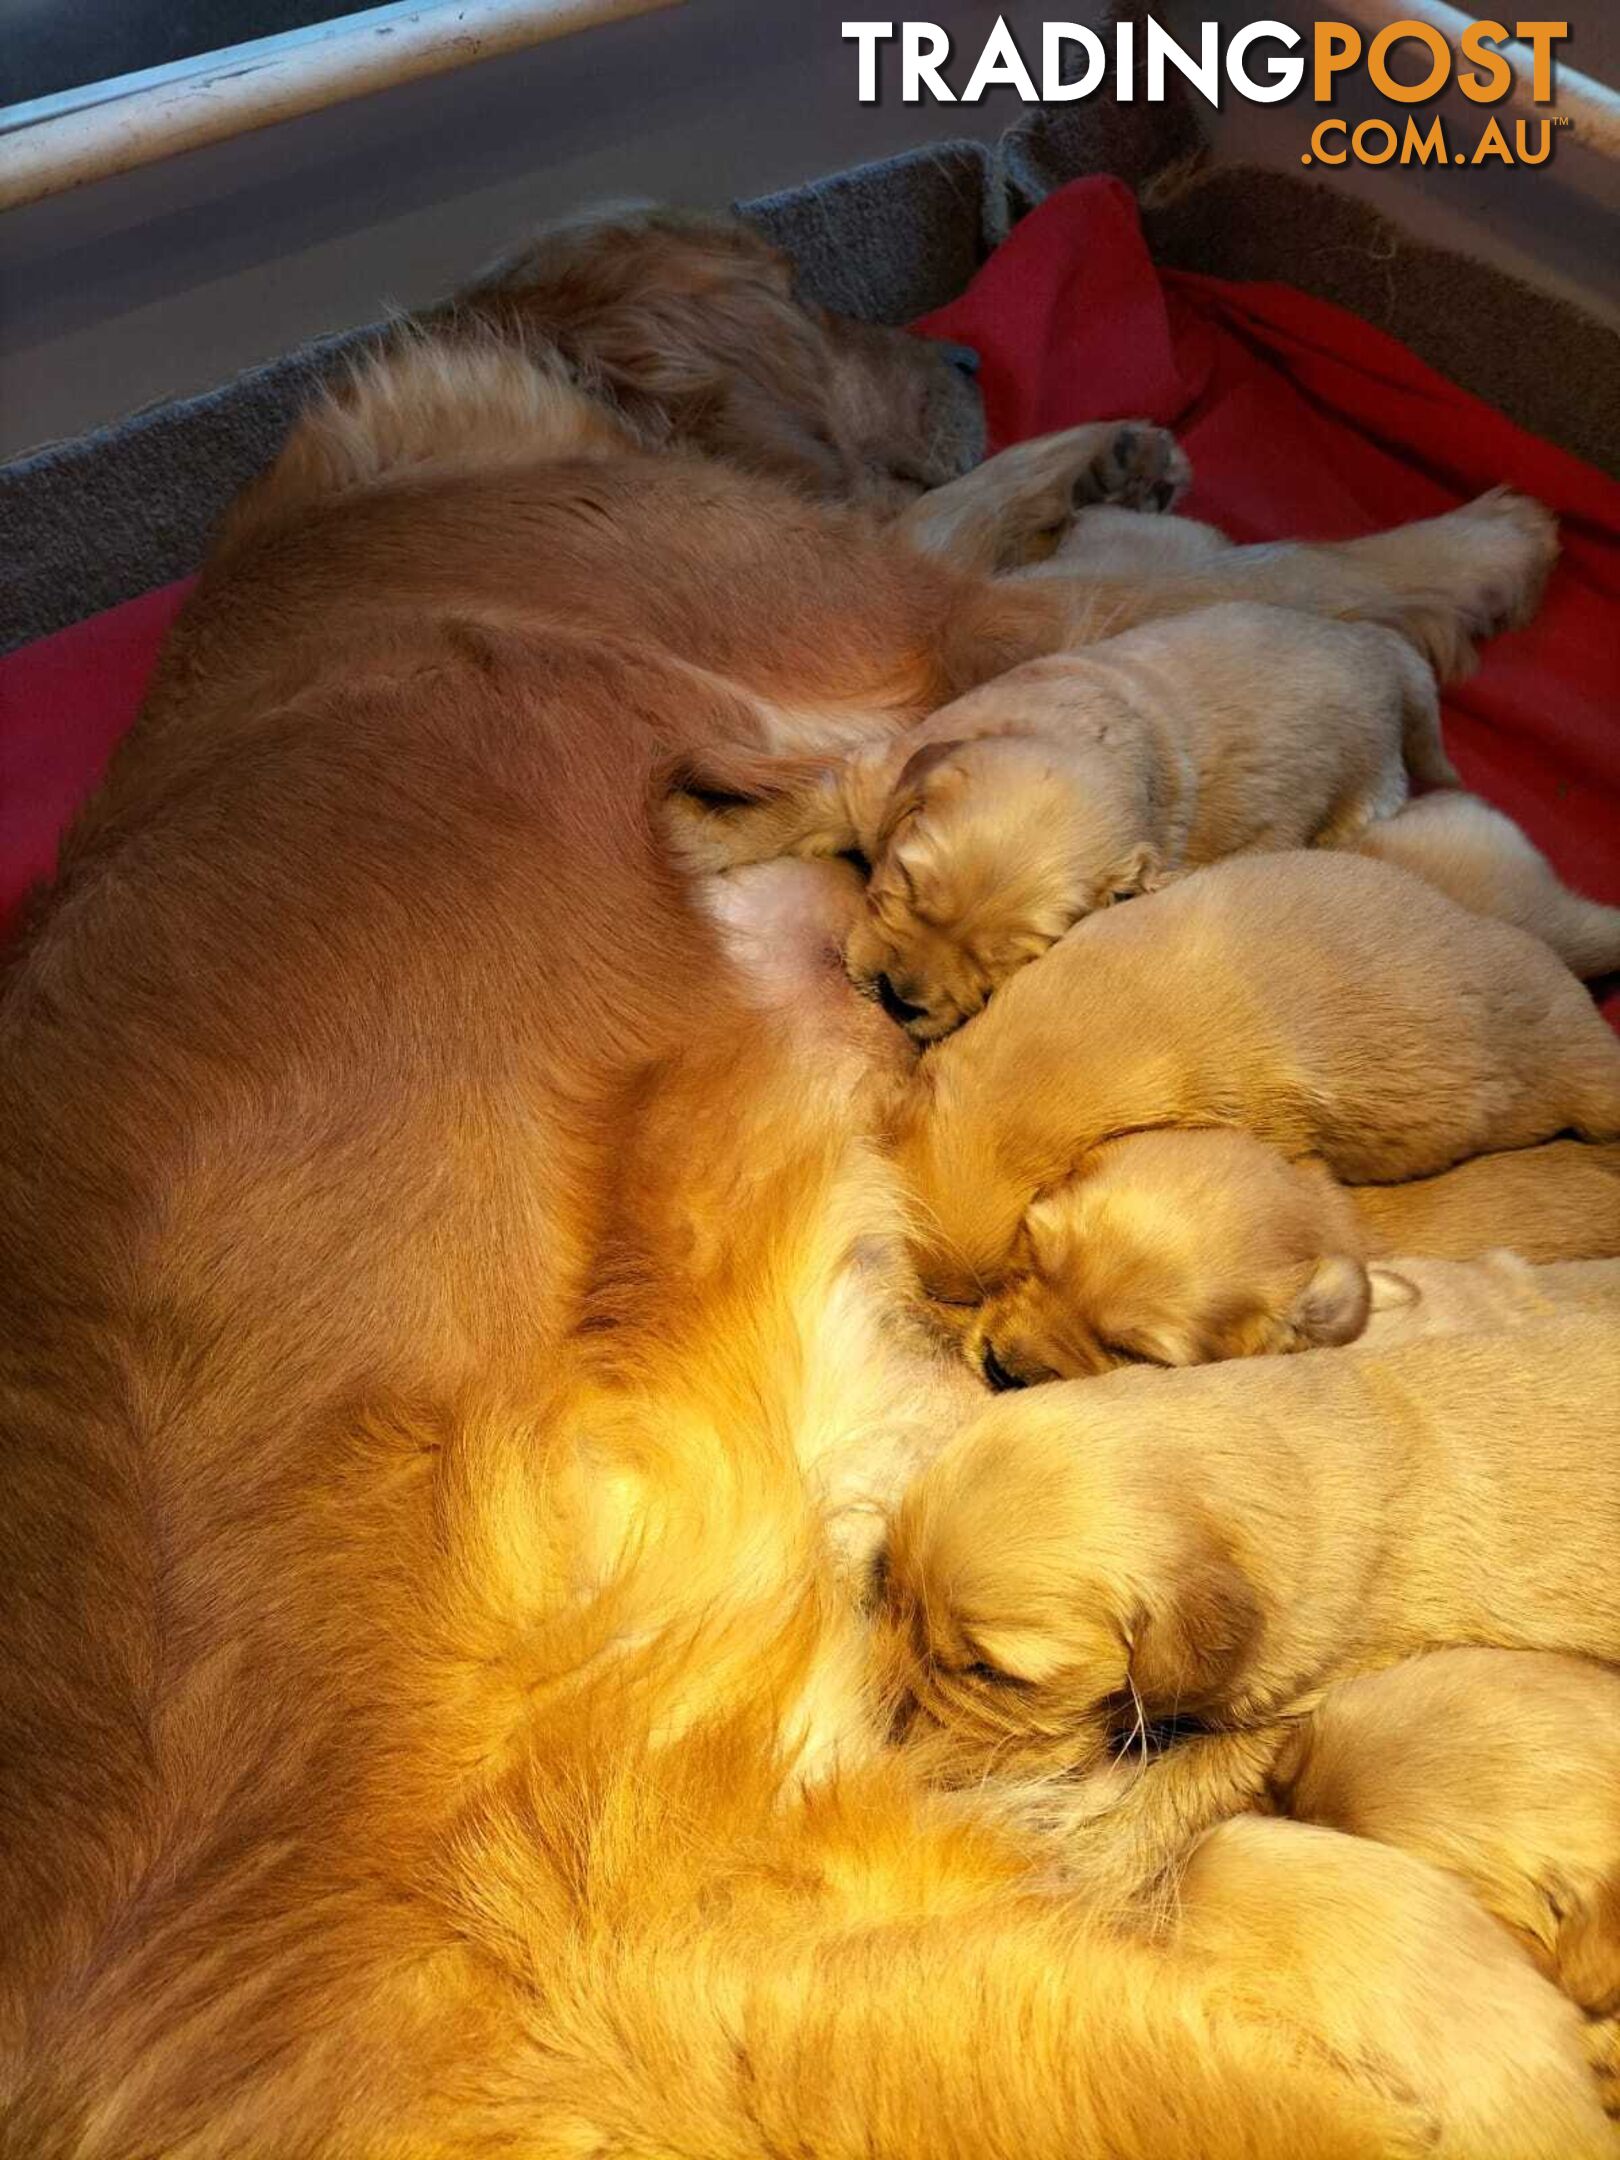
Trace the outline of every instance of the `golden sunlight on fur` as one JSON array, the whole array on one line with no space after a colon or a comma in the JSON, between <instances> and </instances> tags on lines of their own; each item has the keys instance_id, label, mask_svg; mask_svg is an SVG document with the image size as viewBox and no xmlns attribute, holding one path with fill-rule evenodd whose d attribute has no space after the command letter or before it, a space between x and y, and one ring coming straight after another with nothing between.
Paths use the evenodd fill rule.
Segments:
<instances>
[{"instance_id":1,"label":"golden sunlight on fur","mask_svg":"<svg viewBox=\"0 0 1620 2160\"><path fill-rule=\"evenodd\" d=\"M1315 1153L1345 1181L1392 1180L1430 1174L1481 1150L1528 1145L1567 1130L1603 1140L1620 1136L1620 1047L1578 983L1544 945L1521 931L1469 914L1421 881L1353 855L1313 852L1236 859L1186 877L1164 891L1087 919L1005 985L980 1016L924 1058L899 1140L899 1156L916 1202L915 1248L926 1287L944 1297L975 1303L1005 1278L1030 1203L1069 1176L1100 1141L1146 1127L1241 1124L1293 1155Z\"/></svg>"},{"instance_id":2,"label":"golden sunlight on fur","mask_svg":"<svg viewBox=\"0 0 1620 2160\"><path fill-rule=\"evenodd\" d=\"M1260 1725L1308 1707L1335 1679L1436 1645L1472 1643L1620 1658L1620 1461L1610 1443L1620 1375L1620 1334L1612 1315L1570 1310L1506 1333L1428 1338L1389 1350L1324 1351L1181 1372L1121 1372L1001 1399L958 1434L901 1499L885 1565L885 1630L900 1718L925 1758L960 1778L1087 1764L1146 1723L1178 1719L1221 1729Z\"/></svg>"},{"instance_id":3,"label":"golden sunlight on fur","mask_svg":"<svg viewBox=\"0 0 1620 2160\"><path fill-rule=\"evenodd\" d=\"M1512 1928L1539 1966L1589 2012L1612 2023L1620 2013L1620 1672L1571 1657L1474 1648L1437 1652L1337 1686L1291 1735L1270 1776L1272 1797L1281 1809L1296 1818L1400 1847L1460 1875L1487 1908Z\"/></svg>"},{"instance_id":4,"label":"golden sunlight on fur","mask_svg":"<svg viewBox=\"0 0 1620 2160\"><path fill-rule=\"evenodd\" d=\"M873 1548L908 1477L945 1446L899 1523L890 1574L896 1614L954 1519L976 1521L994 1601L1018 1605L1018 1521L1048 1602L1000 1647L1056 1657L1052 1703L1098 1727L1097 1690L1280 1704L1417 1626L1612 1652L1613 1452L1594 1443L1614 1348L1577 1330L1252 1365L1241 1415L1211 1374L1112 1377L996 1403L915 1322L904 1194L881 1145L911 1054L844 998L831 955L849 886L700 885L670 849L661 809L672 769L712 748L830 754L908 726L1008 665L1208 598L1197 577L995 579L947 559L956 517L977 548L1029 533L995 471L962 479L935 555L885 524L926 477L866 467L894 351L833 337L856 377L813 401L780 267L646 223L510 267L444 336L385 349L318 405L229 525L0 993L0 1913L0 2151L6 2160L759 2160L1596 2160L1613 2150L1572 2008L1455 1881L1403 1853L1282 1820L1226 1824L1194 1852L1175 1908L1102 1906L1064 1878L1060 1838L986 1794L935 1791L918 1751L893 1748L872 1640ZM1397 622L1451 657L1527 606L1553 552L1545 514L1508 497L1368 542L1271 550L1225 591ZM1482 966L1539 1011L1540 1093L1497 1060L1515 1131L1554 1106L1601 1124L1613 1082L1488 924ZM1398 873L1358 861L1328 906L1354 970L1362 898ZM1447 1434L1480 1448L1467 1539L1439 1458ZM1186 1385L1209 1414L1144 1418L1148 1387ZM674 381L635 342L647 322L681 343ZM1441 1070L1471 1085L1471 1037ZM1406 1117L1435 1075L1389 1098Z\"/></svg>"},{"instance_id":5,"label":"golden sunlight on fur","mask_svg":"<svg viewBox=\"0 0 1620 2160\"><path fill-rule=\"evenodd\" d=\"M1073 1175L1044 1190L1026 1212L1006 1280L984 1301L964 1347L1000 1387L1091 1374L1131 1361L1177 1366L1347 1342L1362 1333L1372 1303L1361 1229L1351 1198L1317 1162L1296 1162L1242 1130L1148 1131L1105 1143L1084 1157Z\"/></svg>"}]
</instances>

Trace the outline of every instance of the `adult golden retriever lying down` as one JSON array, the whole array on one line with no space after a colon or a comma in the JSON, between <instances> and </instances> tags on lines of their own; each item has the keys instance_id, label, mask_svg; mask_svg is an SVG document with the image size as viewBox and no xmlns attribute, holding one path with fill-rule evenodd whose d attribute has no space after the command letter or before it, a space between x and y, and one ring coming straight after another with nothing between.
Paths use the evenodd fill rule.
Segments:
<instances>
[{"instance_id":1,"label":"adult golden retriever lying down","mask_svg":"<svg viewBox=\"0 0 1620 2160\"><path fill-rule=\"evenodd\" d=\"M850 1555L906 1466L976 1401L970 1379L907 1334L896 1200L870 1138L869 1031L883 1023L746 968L665 854L651 803L661 760L716 733L820 745L878 709L902 723L1028 649L1083 630L1091 599L1053 579L1000 588L720 464L641 453L561 376L508 353L426 345L387 359L300 434L234 523L8 980L0 1021L6 1507L0 1533L0 2144L10 2160L155 2155L906 2156L1592 2156L1610 2150L1572 2010L1460 1887L1406 1855L1292 1823L1234 1823L1205 1844L1178 1923L1099 1912L1059 1887L1041 1836L928 1789L886 1741ZM1546 562L1537 521L1501 504L1430 533L1277 557L1323 605L1414 612L1458 639L1522 603ZM1187 603L1196 587L1124 588L1141 615Z\"/></svg>"}]
</instances>

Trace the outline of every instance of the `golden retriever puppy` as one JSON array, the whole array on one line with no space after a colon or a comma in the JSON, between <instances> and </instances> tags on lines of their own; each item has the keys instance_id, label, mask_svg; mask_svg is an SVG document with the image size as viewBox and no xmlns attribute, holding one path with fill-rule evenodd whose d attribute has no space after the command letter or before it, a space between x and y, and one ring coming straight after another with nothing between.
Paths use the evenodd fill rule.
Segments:
<instances>
[{"instance_id":1,"label":"golden retriever puppy","mask_svg":"<svg viewBox=\"0 0 1620 2160\"><path fill-rule=\"evenodd\" d=\"M1274 1803L1295 1818L1400 1847L1461 1876L1486 1907L1512 1928L1538 1965L1585 2009L1603 2017L1620 2012L1620 1672L1575 1657L1459 1647L1422 1656L1336 1686L1290 1735L1269 1778Z\"/></svg>"},{"instance_id":2,"label":"golden retriever puppy","mask_svg":"<svg viewBox=\"0 0 1620 2160\"><path fill-rule=\"evenodd\" d=\"M1466 913L1426 883L1354 855L1315 851L1233 859L1080 923L1032 966L1016 972L980 1015L923 1059L895 1144L917 1204L915 1242L925 1286L936 1295L975 1303L1005 1278L1020 1226L1038 1195L1069 1178L1092 1149L1109 1138L1164 1126L1242 1124L1292 1155L1315 1154L1347 1182L1425 1176L1482 1150L1531 1144L1570 1129L1593 1139L1620 1135L1620 1047L1581 987L1541 942L1511 927Z\"/></svg>"},{"instance_id":3,"label":"golden retriever puppy","mask_svg":"<svg viewBox=\"0 0 1620 2160\"><path fill-rule=\"evenodd\" d=\"M1351 1197L1317 1161L1296 1161L1242 1129L1151 1130L1106 1142L1086 1155L1071 1176L1045 1189L1028 1209L1010 1255L1006 1276L979 1307L962 1341L965 1355L998 1389L1082 1376L1137 1362L1178 1366L1348 1342L1363 1332L1373 1302L1361 1226Z\"/></svg>"},{"instance_id":4,"label":"golden retriever puppy","mask_svg":"<svg viewBox=\"0 0 1620 2160\"><path fill-rule=\"evenodd\" d=\"M920 1040L934 1039L972 1016L1005 978L1092 911L1155 889L1182 871L1232 854L1344 844L1406 801L1408 771L1426 783L1454 777L1441 749L1434 675L1405 638L1372 624L1322 623L1288 610L1231 602L1173 622L1144 626L1075 657L1033 661L957 701L889 751L892 791L854 840L872 864L867 911L852 932L847 959L858 984L883 981Z\"/></svg>"},{"instance_id":5,"label":"golden retriever puppy","mask_svg":"<svg viewBox=\"0 0 1620 2160\"><path fill-rule=\"evenodd\" d=\"M1143 1726L1173 1720L1219 1730L1260 1726L1310 1707L1336 1680L1446 1643L1557 1650L1604 1659L1620 1657L1620 1458L1611 1444L1620 1380L1620 1331L1612 1315L1570 1310L1504 1333L1433 1337L1383 1351L1317 1353L1174 1373L1123 1372L998 1400L949 1443L900 1501L886 1555L884 1635L899 1723L934 1765L966 1781L993 1767L1027 1773L1094 1762Z\"/></svg>"},{"instance_id":6,"label":"golden retriever puppy","mask_svg":"<svg viewBox=\"0 0 1620 2160\"><path fill-rule=\"evenodd\" d=\"M1479 1156L1438 1175L1398 1185L1356 1187L1349 1194L1363 1226L1369 1251L1381 1255L1418 1253L1462 1260L1493 1249L1510 1249L1533 1263L1620 1256L1620 1146L1558 1139L1535 1147Z\"/></svg>"},{"instance_id":7,"label":"golden retriever puppy","mask_svg":"<svg viewBox=\"0 0 1620 2160\"><path fill-rule=\"evenodd\" d=\"M867 906L848 943L849 971L926 1041L971 1017L1007 975L1037 956L1084 914L1160 886L1181 871L1233 853L1343 844L1406 801L1408 770L1427 783L1454 778L1440 745L1434 675L1406 638L1372 624L1326 622L1286 609L1231 602L1114 637L1082 654L1031 661L957 700L902 737L857 748L844 762L759 768L750 808L725 827L726 856L859 852L871 866Z\"/></svg>"},{"instance_id":8,"label":"golden retriever puppy","mask_svg":"<svg viewBox=\"0 0 1620 2160\"><path fill-rule=\"evenodd\" d=\"M1541 938L1583 979L1620 971L1620 909L1589 900L1564 885L1551 866L1511 818L1477 797L1444 787L1407 805L1394 817L1364 830L1351 844L1361 853L1405 868L1422 877L1474 912L1511 922Z\"/></svg>"},{"instance_id":9,"label":"golden retriever puppy","mask_svg":"<svg viewBox=\"0 0 1620 2160\"><path fill-rule=\"evenodd\" d=\"M1294 1159L1239 1128L1147 1131L1107 1142L1086 1156L1071 1177L1043 1191L1025 1215L1004 1280L959 1329L964 1355L998 1389L1090 1374L1132 1361L1177 1366L1346 1343L1372 1333L1381 1342L1424 1332L1509 1324L1556 1303L1611 1293L1620 1283L1611 1262L1567 1259L1620 1244L1583 1218L1565 1226L1557 1255L1564 1265L1534 1267L1513 1251L1475 1249L1468 1259L1424 1259L1420 1209L1409 1211L1412 1238L1377 1241L1362 1210L1412 1188L1344 1188L1314 1159ZM1620 1218L1620 1172L1609 1178L1611 1211ZM1375 1251L1401 1255L1389 1266L1368 1265ZM1581 1149L1582 1143L1553 1143L1548 1151Z\"/></svg>"}]
</instances>

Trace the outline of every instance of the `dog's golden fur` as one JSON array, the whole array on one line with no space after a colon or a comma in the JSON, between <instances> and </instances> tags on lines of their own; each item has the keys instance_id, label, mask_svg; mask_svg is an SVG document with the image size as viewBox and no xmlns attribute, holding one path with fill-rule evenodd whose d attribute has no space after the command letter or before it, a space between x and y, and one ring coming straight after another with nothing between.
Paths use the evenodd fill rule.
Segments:
<instances>
[{"instance_id":1,"label":"dog's golden fur","mask_svg":"<svg viewBox=\"0 0 1620 2160\"><path fill-rule=\"evenodd\" d=\"M1391 816L1407 799L1407 770L1429 783L1454 777L1441 749L1433 673L1404 637L1373 624L1331 622L1282 608L1234 602L1128 632L1086 652L1029 662L954 702L896 740L856 751L842 767L789 779L753 813L746 831L811 854L857 850L870 861L869 908L851 933L847 958L856 981L886 979L919 1041L938 1038L974 1014L1008 974L1039 954L1084 915L1230 853L1350 843L1370 820Z\"/></svg>"},{"instance_id":2,"label":"dog's golden fur","mask_svg":"<svg viewBox=\"0 0 1620 2160\"><path fill-rule=\"evenodd\" d=\"M1002 1281L1032 1200L1070 1176L1098 1143L1147 1127L1240 1124L1295 1155L1315 1153L1345 1181L1399 1180L1432 1173L1483 1150L1529 1145L1567 1130L1605 1140L1620 1134L1620 1049L1578 982L1536 938L1471 914L1408 874L1343 853L1304 852L1233 859L1179 880L1164 891L1088 918L1007 982L983 1012L924 1059L903 1121L899 1152L918 1203L917 1253L927 1287L939 1295L973 1302Z\"/></svg>"},{"instance_id":3,"label":"dog's golden fur","mask_svg":"<svg viewBox=\"0 0 1620 2160\"><path fill-rule=\"evenodd\" d=\"M1620 1257L1620 1146L1556 1140L1535 1148L1479 1156L1437 1176L1394 1186L1356 1188L1350 1194L1373 1254L1418 1253L1460 1260L1503 1247L1534 1263Z\"/></svg>"},{"instance_id":4,"label":"dog's golden fur","mask_svg":"<svg viewBox=\"0 0 1620 2160\"><path fill-rule=\"evenodd\" d=\"M1440 789L1407 805L1396 817L1368 827L1354 843L1359 852L1413 871L1473 911L1513 923L1541 938L1581 977L1591 979L1620 969L1620 909L1594 902L1564 886L1546 860L1512 820L1479 798L1451 789Z\"/></svg>"},{"instance_id":5,"label":"dog's golden fur","mask_svg":"<svg viewBox=\"0 0 1620 2160\"><path fill-rule=\"evenodd\" d=\"M764 479L679 451L650 455L561 370L524 382L497 345L387 354L308 421L231 528L8 976L0 1021L0 1307L8 1483L0 1564L0 2148L12 2160L241 2155L849 2155L1258 2160L1299 2154L1567 2160L1608 2150L1573 2011L1442 1874L1372 1844L1280 1822L1230 1826L1202 1848L1177 1922L1101 1912L1063 1889L1046 1837L928 1791L915 1764L886 1750L844 1523L874 1520L905 1467L960 1423L966 1379L906 1323L900 1198L878 1154L866 1052L766 980L667 853L653 804L667 758L718 738L778 748L911 721L1006 663L1084 634L1095 596L1058 578L999 587ZM1307 603L1417 616L1457 647L1519 603L1546 563L1545 524L1503 505L1421 536L1293 553ZM1196 590L1145 585L1127 597L1143 617L1192 603ZM1570 1465L1552 1533L1595 1519Z\"/></svg>"}]
</instances>

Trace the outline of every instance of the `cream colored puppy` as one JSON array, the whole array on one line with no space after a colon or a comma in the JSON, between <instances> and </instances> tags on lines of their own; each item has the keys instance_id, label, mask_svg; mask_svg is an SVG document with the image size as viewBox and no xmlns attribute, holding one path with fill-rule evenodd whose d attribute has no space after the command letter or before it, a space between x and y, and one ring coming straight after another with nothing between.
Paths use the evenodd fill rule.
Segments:
<instances>
[{"instance_id":1,"label":"cream colored puppy","mask_svg":"<svg viewBox=\"0 0 1620 2160\"><path fill-rule=\"evenodd\" d=\"M935 1295L975 1304L1007 1277L1021 1226L1037 1196L1068 1179L1099 1143L1148 1128L1242 1124L1292 1155L1315 1154L1349 1183L1420 1177L1492 1148L1527 1146L1569 1130L1590 1138L1620 1138L1620 1046L1572 975L1534 937L1469 913L1409 875L1346 853L1302 852L1239 859L1190 875L1164 891L1082 921L1033 966L1014 975L978 1019L922 1059L894 1145L916 1203L914 1247L925 1286Z\"/></svg>"},{"instance_id":2,"label":"cream colored puppy","mask_svg":"<svg viewBox=\"0 0 1620 2160\"><path fill-rule=\"evenodd\" d=\"M1433 1653L1335 1687L1287 1740L1270 1777L1273 1802L1294 1818L1397 1846L1463 1877L1485 1906L1513 1930L1540 1968L1595 2017L1620 2014L1620 1673L1574 1657L1460 1647Z\"/></svg>"},{"instance_id":3,"label":"cream colored puppy","mask_svg":"<svg viewBox=\"0 0 1620 2160\"><path fill-rule=\"evenodd\" d=\"M1441 747L1433 673L1405 638L1375 625L1315 621L1285 609L1230 602L1178 621L1140 627L1077 655L1031 661L960 699L927 722L928 750L897 765L904 742L888 754L896 784L870 829L868 908L853 930L845 957L857 983L883 983L917 1040L934 1040L970 1018L1005 979L1088 913L1156 888L1183 871L1236 853L1346 844L1407 801L1408 772L1425 783L1455 779Z\"/></svg>"},{"instance_id":4,"label":"cream colored puppy","mask_svg":"<svg viewBox=\"0 0 1620 2160\"><path fill-rule=\"evenodd\" d=\"M882 1637L900 1730L938 1758L941 1773L968 1780L990 1769L1030 1773L1097 1761L1143 1726L1176 1720L1218 1730L1258 1726L1309 1709L1333 1683L1424 1649L1469 1644L1620 1659L1620 1453L1612 1444L1620 1381L1620 1328L1610 1315L1571 1311L1501 1334L1434 1337L1383 1352L1317 1353L1174 1373L1121 1372L992 1404L955 1437L902 1497L887 1549Z\"/></svg>"},{"instance_id":5,"label":"cream colored puppy","mask_svg":"<svg viewBox=\"0 0 1620 2160\"><path fill-rule=\"evenodd\" d=\"M1620 1265L1600 1257L1587 1266L1565 1256L1620 1253L1620 1151L1559 1142L1521 1159L1557 1186L1594 1179L1611 1219L1608 1232L1583 1209L1564 1223L1557 1266L1533 1267L1516 1253L1476 1241L1467 1259L1425 1258L1424 1222L1436 1204L1420 1187L1346 1189L1315 1160L1294 1160L1244 1130L1213 1128L1141 1132L1106 1143L1031 1205L1012 1250L1007 1277L960 1330L967 1361L999 1388L1088 1375L1129 1361L1182 1365L1346 1343L1372 1329L1376 1339L1512 1323L1557 1303L1620 1294ZM1520 1175L1528 1231L1535 1231L1537 1179ZM1515 1235L1505 1208L1497 1217L1497 1240ZM1557 1212L1557 1192L1541 1195L1541 1219ZM1399 1200L1416 1193L1404 1236ZM1363 1206L1369 1199L1387 1227L1381 1236ZM1566 1154L1595 1156L1600 1167L1565 1163ZM1389 1266L1369 1265L1376 1253L1402 1255ZM1463 1179L1468 1164L1427 1184ZM1483 1163L1520 1165L1521 1157L1489 1157Z\"/></svg>"}]
</instances>

